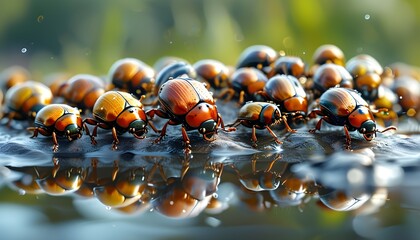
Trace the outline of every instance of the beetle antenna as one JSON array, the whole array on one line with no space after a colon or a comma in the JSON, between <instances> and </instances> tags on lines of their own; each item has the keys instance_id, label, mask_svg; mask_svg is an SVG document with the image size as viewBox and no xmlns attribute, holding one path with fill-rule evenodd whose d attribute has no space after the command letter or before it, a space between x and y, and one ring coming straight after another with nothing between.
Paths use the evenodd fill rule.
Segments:
<instances>
[{"instance_id":1,"label":"beetle antenna","mask_svg":"<svg viewBox=\"0 0 420 240\"><path fill-rule=\"evenodd\" d=\"M390 126L382 130L377 130L375 131L381 133L391 130L395 130L396 132L397 128L394 126Z\"/></svg>"}]
</instances>

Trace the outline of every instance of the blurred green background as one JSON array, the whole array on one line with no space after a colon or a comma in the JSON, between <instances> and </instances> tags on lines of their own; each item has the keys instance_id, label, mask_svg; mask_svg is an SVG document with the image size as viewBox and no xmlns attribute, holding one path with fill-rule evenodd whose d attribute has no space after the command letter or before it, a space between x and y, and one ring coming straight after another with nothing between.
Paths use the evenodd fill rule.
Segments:
<instances>
[{"instance_id":1,"label":"blurred green background","mask_svg":"<svg viewBox=\"0 0 420 240\"><path fill-rule=\"evenodd\" d=\"M71 1L57 0L0 0L0 69L17 64L28 68L36 80L41 80L46 74L63 71L71 74L82 73L105 75L113 62L120 58L127 57L139 58L152 66L159 57L171 55L181 57L193 63L199 59L210 58L219 60L229 65L235 65L240 53L248 46L256 44L264 44L290 55L300 56L308 63L312 63L312 55L316 48L325 43L335 44L343 50L347 59L357 54L363 53L372 54L383 66L396 62L404 62L416 66L420 65L420 0L361 0L343 1L321 0L317 1L301 0L288 1L272 0L259 1L249 0L180 0L176 1L158 0L133 0L113 1L75 0Z\"/></svg>"}]
</instances>

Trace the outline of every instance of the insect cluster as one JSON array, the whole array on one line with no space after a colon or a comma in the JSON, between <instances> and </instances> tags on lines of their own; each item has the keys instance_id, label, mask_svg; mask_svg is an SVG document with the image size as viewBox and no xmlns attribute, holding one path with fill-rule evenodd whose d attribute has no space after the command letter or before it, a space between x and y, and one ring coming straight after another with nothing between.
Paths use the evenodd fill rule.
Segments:
<instances>
[{"instance_id":1,"label":"insect cluster","mask_svg":"<svg viewBox=\"0 0 420 240\"><path fill-rule=\"evenodd\" d=\"M313 119L319 119L311 133L321 129L322 121L344 128L347 149L351 141L349 131L359 131L368 142L375 138L377 132L392 130L402 116L420 120L420 81L419 72L415 67L399 63L384 67L372 56L365 54L356 55L346 62L344 54L336 45L322 45L314 52L312 64L306 64L299 56L289 56L266 45L254 45L245 49L239 57L236 66L230 66L214 59L203 59L191 64L186 60L175 57L162 57L153 67L135 58L120 59L112 64L105 79L89 74L79 74L66 79L58 78L51 82L49 87L44 83L32 81L29 73L21 67L6 68L0 75L2 103L4 121L13 128L13 121L30 120L29 131L33 131L33 138L40 134L53 137L53 151L58 151L58 138L63 137L71 141L78 139L85 133L89 136L92 144L97 144L98 127L112 132L112 148L117 149L119 142L118 136L127 132L139 139L144 139L151 128L158 136L154 142L160 142L165 137L169 125L180 125L186 153L191 151L191 142L187 132L195 130L207 141L215 141L218 131L232 132L241 125L251 129L251 144L257 146L256 129L266 129L273 137L276 143L282 144L272 127L277 124L292 134ZM237 105L237 120L226 125L216 105L216 101L234 101ZM155 127L156 117L167 120L160 130Z\"/></svg>"}]
</instances>

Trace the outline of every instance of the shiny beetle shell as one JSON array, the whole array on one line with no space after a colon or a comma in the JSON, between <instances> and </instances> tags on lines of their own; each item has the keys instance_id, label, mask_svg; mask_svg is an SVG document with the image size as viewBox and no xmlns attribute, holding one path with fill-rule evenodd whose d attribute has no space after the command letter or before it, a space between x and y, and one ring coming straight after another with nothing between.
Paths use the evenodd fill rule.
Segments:
<instances>
[{"instance_id":1,"label":"shiny beetle shell","mask_svg":"<svg viewBox=\"0 0 420 240\"><path fill-rule=\"evenodd\" d=\"M110 82L119 90L128 92L133 94L137 97L151 93L152 93L154 87L155 81L155 72L153 68L149 66L145 63L137 59L133 58L124 58L119 60L112 64L109 71L108 76Z\"/></svg>"},{"instance_id":2,"label":"shiny beetle shell","mask_svg":"<svg viewBox=\"0 0 420 240\"><path fill-rule=\"evenodd\" d=\"M297 78L304 76L305 72L305 64L301 58L300 57L292 56L281 56L274 62L274 66L269 75L267 76L271 77L277 74L280 74L291 75Z\"/></svg>"},{"instance_id":3,"label":"shiny beetle shell","mask_svg":"<svg viewBox=\"0 0 420 240\"><path fill-rule=\"evenodd\" d=\"M279 105L282 112L302 112L302 115L306 115L308 108L308 102L307 98L306 93L303 88L299 81L294 77L290 75L276 75L268 80L263 90L266 95L270 100Z\"/></svg>"},{"instance_id":4,"label":"shiny beetle shell","mask_svg":"<svg viewBox=\"0 0 420 240\"><path fill-rule=\"evenodd\" d=\"M263 89L265 85L268 80L266 76L260 70L253 68L240 68L233 73L231 77L231 84L236 93L239 94L243 91L244 97L244 101L250 101L254 100L254 94Z\"/></svg>"},{"instance_id":5,"label":"shiny beetle shell","mask_svg":"<svg viewBox=\"0 0 420 240\"><path fill-rule=\"evenodd\" d=\"M133 118L137 119L141 119L146 121L146 117L143 108L143 106L139 100L135 98L130 94L125 92L117 91L108 91L101 96L96 102L93 109L93 114L94 118L106 123L111 123L115 122L123 129L129 127L130 122ZM134 107L139 111L135 112L132 112L133 116L129 118L120 118L122 112L130 107Z\"/></svg>"},{"instance_id":6,"label":"shiny beetle shell","mask_svg":"<svg viewBox=\"0 0 420 240\"><path fill-rule=\"evenodd\" d=\"M57 133L61 133L61 135L65 135L66 128L70 125L76 125L81 131L82 127L82 121L80 113L78 109L65 104L50 104L41 109L36 116L34 123L35 123L35 126L42 127L48 129L52 131L57 131Z\"/></svg>"},{"instance_id":7,"label":"shiny beetle shell","mask_svg":"<svg viewBox=\"0 0 420 240\"><path fill-rule=\"evenodd\" d=\"M313 77L314 87L317 90L321 93L325 92L327 89L338 86L348 88L353 88L353 79L349 72L342 66L330 63L332 64L325 64L316 69Z\"/></svg>"},{"instance_id":8,"label":"shiny beetle shell","mask_svg":"<svg viewBox=\"0 0 420 240\"><path fill-rule=\"evenodd\" d=\"M186 76L190 78L195 78L196 76L196 72L194 68L188 63L181 61L180 62L176 62L169 64L160 71L158 73L156 77L154 95L158 97L158 92L163 84L169 80L172 79L182 76Z\"/></svg>"},{"instance_id":9,"label":"shiny beetle shell","mask_svg":"<svg viewBox=\"0 0 420 240\"><path fill-rule=\"evenodd\" d=\"M264 45L254 45L245 49L240 55L236 65L237 69L245 67L251 67L259 69L266 74L272 69L266 69L270 67L275 62L279 55L274 49L268 46Z\"/></svg>"},{"instance_id":10,"label":"shiny beetle shell","mask_svg":"<svg viewBox=\"0 0 420 240\"><path fill-rule=\"evenodd\" d=\"M229 75L229 69L221 62L216 60L210 59L204 59L194 63L193 67L197 74L197 80L204 82L210 86L207 87L211 87L215 89L219 89L227 87L228 83Z\"/></svg>"},{"instance_id":11,"label":"shiny beetle shell","mask_svg":"<svg viewBox=\"0 0 420 240\"><path fill-rule=\"evenodd\" d=\"M104 83L100 78L93 75L87 74L79 74L70 78L65 84L62 91L62 95L68 104L79 108L84 111L88 109L91 110L93 107L97 99L105 92L105 88Z\"/></svg>"},{"instance_id":12,"label":"shiny beetle shell","mask_svg":"<svg viewBox=\"0 0 420 240\"><path fill-rule=\"evenodd\" d=\"M367 102L355 91L343 88L331 88L322 95L320 99L320 103L321 111L325 112L332 121L331 123L335 125L344 125L348 121L350 121L352 127L360 128L363 122L357 121L359 119L364 122L365 118L360 118L355 116L349 119L350 115L357 109L356 115L358 113L364 116L368 119L374 120L374 118L371 111L369 111L369 106ZM365 107L362 109L359 107Z\"/></svg>"},{"instance_id":13,"label":"shiny beetle shell","mask_svg":"<svg viewBox=\"0 0 420 240\"><path fill-rule=\"evenodd\" d=\"M33 81L28 81L14 86L7 91L5 98L5 103L7 108L9 112L13 112L14 116L13 119L24 119L30 117L35 117L36 113L44 106L51 103L53 98L53 95L51 91L47 86L42 83Z\"/></svg>"},{"instance_id":14,"label":"shiny beetle shell","mask_svg":"<svg viewBox=\"0 0 420 240\"><path fill-rule=\"evenodd\" d=\"M0 89L1 89L6 92L7 90L16 85L27 81L30 79L30 74L26 68L17 65L6 68L0 74Z\"/></svg>"},{"instance_id":15,"label":"shiny beetle shell","mask_svg":"<svg viewBox=\"0 0 420 240\"><path fill-rule=\"evenodd\" d=\"M162 86L159 92L159 101L162 105L168 112L174 116L182 116L186 114L200 102L205 102L214 106L215 102L212 95L205 87L202 83L194 80L187 80L177 78L179 79L174 79L167 82Z\"/></svg>"},{"instance_id":16,"label":"shiny beetle shell","mask_svg":"<svg viewBox=\"0 0 420 240\"><path fill-rule=\"evenodd\" d=\"M340 48L335 45L331 44L326 44L318 47L315 51L313 55L313 61L315 64L322 65L326 63L333 63L342 66L344 66L345 62L345 57L343 52Z\"/></svg>"},{"instance_id":17,"label":"shiny beetle shell","mask_svg":"<svg viewBox=\"0 0 420 240\"><path fill-rule=\"evenodd\" d=\"M275 123L281 119L281 113L278 107L274 104L269 103L265 102L249 102L240 108L238 115L238 120L246 120L241 123L245 126L250 127L256 126L256 128L261 129L265 128L267 126L271 125Z\"/></svg>"}]
</instances>

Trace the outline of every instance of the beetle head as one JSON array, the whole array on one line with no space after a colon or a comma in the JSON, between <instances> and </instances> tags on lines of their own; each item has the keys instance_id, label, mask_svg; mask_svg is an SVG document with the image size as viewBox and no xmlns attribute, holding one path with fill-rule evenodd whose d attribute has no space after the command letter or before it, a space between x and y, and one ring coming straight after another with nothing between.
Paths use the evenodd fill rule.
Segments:
<instances>
[{"instance_id":1,"label":"beetle head","mask_svg":"<svg viewBox=\"0 0 420 240\"><path fill-rule=\"evenodd\" d=\"M203 138L207 141L213 141L215 140L214 135L216 131L217 123L212 119L211 119L203 122L198 129L199 133L203 135Z\"/></svg>"},{"instance_id":2,"label":"beetle head","mask_svg":"<svg viewBox=\"0 0 420 240\"><path fill-rule=\"evenodd\" d=\"M362 134L363 134L364 138L368 141L370 141L374 139L376 135L376 123L372 120L366 120L361 126L358 131Z\"/></svg>"},{"instance_id":3,"label":"beetle head","mask_svg":"<svg viewBox=\"0 0 420 240\"><path fill-rule=\"evenodd\" d=\"M82 129L76 124L71 124L67 126L65 130L65 135L69 141L77 140L78 139L82 136Z\"/></svg>"},{"instance_id":4,"label":"beetle head","mask_svg":"<svg viewBox=\"0 0 420 240\"><path fill-rule=\"evenodd\" d=\"M129 133L133 134L135 138L141 139L145 138L145 133L147 133L146 122L140 119L137 119L130 123L129 128Z\"/></svg>"}]
</instances>

